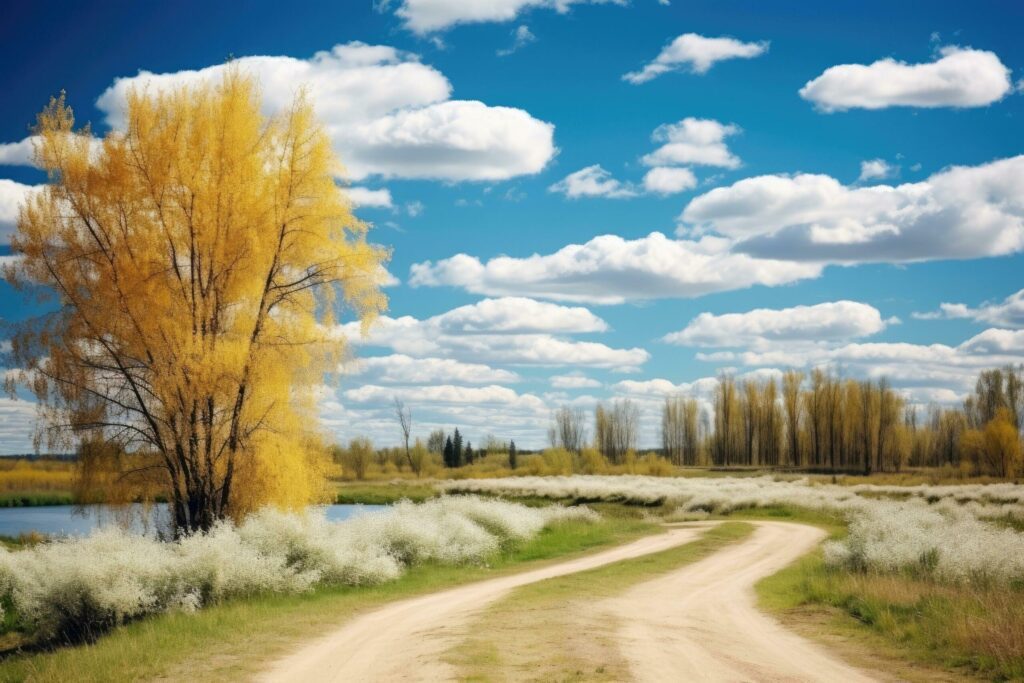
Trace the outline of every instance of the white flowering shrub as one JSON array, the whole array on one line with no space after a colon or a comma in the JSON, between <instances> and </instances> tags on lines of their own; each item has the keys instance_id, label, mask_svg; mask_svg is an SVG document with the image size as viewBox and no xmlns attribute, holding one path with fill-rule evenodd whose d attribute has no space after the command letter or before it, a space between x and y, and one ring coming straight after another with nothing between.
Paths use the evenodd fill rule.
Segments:
<instances>
[{"instance_id":1,"label":"white flowering shrub","mask_svg":"<svg viewBox=\"0 0 1024 683\"><path fill-rule=\"evenodd\" d=\"M688 519L708 513L724 514L739 509L789 505L837 514L849 520L848 537L824 545L825 560L831 566L865 571L910 572L956 583L1024 582L1024 534L992 523L997 518L1024 519L1024 486L1007 483L984 485L903 487L866 485L848 487L814 484L805 479L786 481L770 477L674 478L635 476L565 476L451 481L443 485L446 491L559 500L614 501L643 505L663 504L674 509L669 519Z\"/></svg>"},{"instance_id":2,"label":"white flowering shrub","mask_svg":"<svg viewBox=\"0 0 1024 683\"><path fill-rule=\"evenodd\" d=\"M13 605L22 623L43 639L85 640L112 626L147 615L175 610L194 610L226 598L269 592L300 592L321 584L366 584L394 580L410 565L426 562L457 564L483 561L498 550L533 537L550 524L569 519L592 521L598 516L590 509L554 507L531 508L520 504L453 495L418 504L404 502L340 522L329 522L320 509L294 515L268 509L252 516L241 525L219 524L213 530L170 543L112 528L102 529L86 537L59 539L19 551L0 551L0 597Z\"/></svg>"}]
</instances>

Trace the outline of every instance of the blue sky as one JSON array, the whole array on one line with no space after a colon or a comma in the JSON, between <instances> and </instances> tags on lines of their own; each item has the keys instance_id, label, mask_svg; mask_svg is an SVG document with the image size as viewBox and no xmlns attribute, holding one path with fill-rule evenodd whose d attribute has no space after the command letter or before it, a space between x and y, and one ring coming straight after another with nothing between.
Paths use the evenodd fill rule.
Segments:
<instances>
[{"instance_id":1,"label":"blue sky","mask_svg":"<svg viewBox=\"0 0 1024 683\"><path fill-rule=\"evenodd\" d=\"M414 411L415 433L458 425L474 441L490 432L529 447L542 445L550 410L564 403L590 409L597 400L630 396L644 411L643 445L655 444L658 405L664 396L684 392L706 398L718 370L731 367L740 375L827 363L854 377L887 375L917 403L959 401L981 366L1024 360L1024 302L1017 300L1024 244L1022 97L1024 6L1009 2L918 3L600 2L581 0L480 0L458 8L436 0L394 0L387 2L217 5L184 2L113 7L10 5L0 28L3 102L0 114L0 235L9 234L19 192L43 180L16 146L49 96L64 89L79 119L104 132L116 122L119 89L160 73L170 83L235 56L262 79L266 95L284 100L305 76L352 176L358 216L374 224L374 239L393 248L390 316L356 351L366 362L324 395L323 421L339 439L365 432L384 445L397 439L389 397L403 395ZM33 411L24 403L0 398L0 453L27 451ZM17 321L39 312L0 283L0 320ZM658 63L650 78L623 78ZM379 106L352 105L356 91Z\"/></svg>"}]
</instances>

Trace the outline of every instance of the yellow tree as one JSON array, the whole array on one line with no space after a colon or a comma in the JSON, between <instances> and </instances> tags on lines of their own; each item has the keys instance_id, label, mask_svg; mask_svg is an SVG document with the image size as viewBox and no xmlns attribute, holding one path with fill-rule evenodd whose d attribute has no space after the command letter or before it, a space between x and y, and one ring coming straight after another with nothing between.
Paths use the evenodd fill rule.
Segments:
<instances>
[{"instance_id":1,"label":"yellow tree","mask_svg":"<svg viewBox=\"0 0 1024 683\"><path fill-rule=\"evenodd\" d=\"M319 496L323 451L316 430L315 394L344 351L344 339L335 334L334 311L345 307L366 324L387 304L378 287L386 252L366 241L366 226L355 219L333 178L341 168L307 98L299 94L289 109L270 119L262 117L256 83L237 69L228 69L220 82L160 91L131 92L126 105L126 128L96 140L88 128L77 130L62 95L38 116L36 161L49 175L49 184L22 208L12 247L23 258L4 273L12 285L54 292L59 309L44 322L24 327L14 341L14 354L41 406L50 438L74 436L111 440L139 458L122 458L126 467L158 467L163 473L178 533L209 529L218 518L236 517L263 505L300 506Z\"/></svg>"}]
</instances>

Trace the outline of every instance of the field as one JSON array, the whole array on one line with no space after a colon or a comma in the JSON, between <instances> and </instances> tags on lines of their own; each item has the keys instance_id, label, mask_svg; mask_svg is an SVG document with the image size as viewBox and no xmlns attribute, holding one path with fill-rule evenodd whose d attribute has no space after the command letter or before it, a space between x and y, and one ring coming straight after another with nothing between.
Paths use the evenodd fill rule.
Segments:
<instances>
[{"instance_id":1,"label":"field","mask_svg":"<svg viewBox=\"0 0 1024 683\"><path fill-rule=\"evenodd\" d=\"M823 548L758 585L761 605L797 632L826 642L849 659L878 666L880 658L909 677L951 675L1012 680L1024 676L1024 486L1006 482L954 484L940 473L915 472L887 478L776 475L692 469L675 476L530 476L438 479L397 476L335 482L338 503L388 504L405 499L394 515L376 515L336 529L316 517L262 513L237 529L227 527L203 540L169 547L111 532L78 541L37 545L1 555L6 658L0 666L0 680L56 680L69 666L82 673L82 680L104 680L122 669L136 678L172 677L188 663L201 681L251 673L296 641L385 602L583 552L654 532L663 521L788 519L824 527L832 538ZM529 663L545 642L562 642L567 623L560 618L578 594L607 594L709 553L743 534L741 525L720 527L704 541L657 555L526 587L482 615L464 644L447 657L467 678L487 678L510 662ZM70 469L51 465L32 475L35 462L3 470L9 481L70 481ZM545 659L552 675L570 677L594 650L581 647L573 654ZM624 663L610 655L584 678L615 680ZM528 638L507 643L508 631L532 619ZM39 643L58 649L33 653ZM132 577L121 585L112 577Z\"/></svg>"}]
</instances>

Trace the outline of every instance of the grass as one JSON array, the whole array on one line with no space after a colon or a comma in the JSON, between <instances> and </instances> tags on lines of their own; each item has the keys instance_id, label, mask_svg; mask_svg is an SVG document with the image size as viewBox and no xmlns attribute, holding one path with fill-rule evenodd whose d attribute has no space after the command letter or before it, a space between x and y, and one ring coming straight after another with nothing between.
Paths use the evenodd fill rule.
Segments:
<instances>
[{"instance_id":1,"label":"grass","mask_svg":"<svg viewBox=\"0 0 1024 683\"><path fill-rule=\"evenodd\" d=\"M549 528L532 541L496 557L486 566L453 566L427 565L414 568L397 581L370 587L326 587L301 595L268 595L228 602L191 614L169 614L122 626L92 644L35 652L11 652L0 664L0 681L66 681L71 671L76 681L143 680L158 679L212 681L245 678L301 640L317 636L360 613L390 601L534 566L540 563L619 543L656 531L656 526L628 512L609 516L595 524L569 522Z\"/></svg>"},{"instance_id":2,"label":"grass","mask_svg":"<svg viewBox=\"0 0 1024 683\"><path fill-rule=\"evenodd\" d=\"M727 522L711 529L696 541L661 552L523 586L490 607L468 625L464 639L447 653L446 660L457 668L459 680L474 681L529 680L544 681L616 681L629 679L625 663L614 645L613 625L587 613L586 604L619 594L636 584L712 554L728 544L741 540L753 531L752 525L739 522Z\"/></svg>"},{"instance_id":3,"label":"grass","mask_svg":"<svg viewBox=\"0 0 1024 683\"><path fill-rule=\"evenodd\" d=\"M419 502L438 496L439 492L433 480L421 480L396 479L388 481L367 481L335 482L335 504L353 504L384 505L393 503L403 499Z\"/></svg>"},{"instance_id":4,"label":"grass","mask_svg":"<svg viewBox=\"0 0 1024 683\"><path fill-rule=\"evenodd\" d=\"M820 552L816 552L777 574L762 581L757 587L761 605L797 631L821 634L823 629L834 639L847 640L848 647L839 649L867 651L927 667L935 667L994 680L1024 680L1024 590L942 585L926 579L899 574L879 574L832 570L825 566Z\"/></svg>"}]
</instances>

